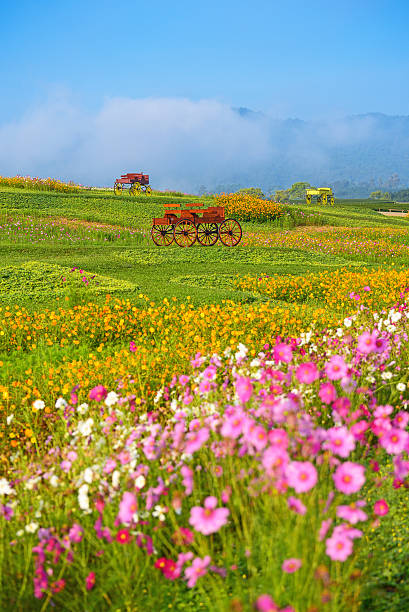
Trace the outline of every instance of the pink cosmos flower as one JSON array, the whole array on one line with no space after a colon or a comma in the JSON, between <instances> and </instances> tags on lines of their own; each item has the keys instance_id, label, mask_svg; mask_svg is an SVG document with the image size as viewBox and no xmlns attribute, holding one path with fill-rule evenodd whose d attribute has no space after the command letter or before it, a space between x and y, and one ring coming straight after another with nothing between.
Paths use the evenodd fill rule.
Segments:
<instances>
[{"instance_id":1,"label":"pink cosmos flower","mask_svg":"<svg viewBox=\"0 0 409 612\"><path fill-rule=\"evenodd\" d=\"M296 377L299 382L303 383L310 384L317 380L319 376L318 370L314 362L306 362L299 365L296 371Z\"/></svg>"},{"instance_id":2,"label":"pink cosmos flower","mask_svg":"<svg viewBox=\"0 0 409 612\"><path fill-rule=\"evenodd\" d=\"M393 420L393 422L394 426L403 429L405 429L409 421L409 413L404 411L399 411Z\"/></svg>"},{"instance_id":3,"label":"pink cosmos flower","mask_svg":"<svg viewBox=\"0 0 409 612\"><path fill-rule=\"evenodd\" d=\"M345 561L349 557L352 552L353 548L353 544L352 540L344 535L333 535L326 540L326 553L332 560L337 561Z\"/></svg>"},{"instance_id":4,"label":"pink cosmos flower","mask_svg":"<svg viewBox=\"0 0 409 612\"><path fill-rule=\"evenodd\" d=\"M133 516L137 510L137 502L136 498L134 494L130 492L124 492L123 496L120 503L117 519L120 523L128 524L132 522Z\"/></svg>"},{"instance_id":5,"label":"pink cosmos flower","mask_svg":"<svg viewBox=\"0 0 409 612\"><path fill-rule=\"evenodd\" d=\"M287 573L293 573L297 571L301 566L303 562L299 559L295 558L291 558L286 560L285 560L282 565L282 570Z\"/></svg>"},{"instance_id":6,"label":"pink cosmos flower","mask_svg":"<svg viewBox=\"0 0 409 612\"><path fill-rule=\"evenodd\" d=\"M215 379L216 378L217 368L214 366L208 366L203 372L203 378L206 380L211 381Z\"/></svg>"},{"instance_id":7,"label":"pink cosmos flower","mask_svg":"<svg viewBox=\"0 0 409 612\"><path fill-rule=\"evenodd\" d=\"M380 443L383 448L390 454L398 454L402 453L409 441L409 434L404 430L397 428L392 428L385 432L384 432L380 439Z\"/></svg>"},{"instance_id":8,"label":"pink cosmos flower","mask_svg":"<svg viewBox=\"0 0 409 612\"><path fill-rule=\"evenodd\" d=\"M289 462L289 458L288 454L286 450L280 447L270 446L264 451L262 459L262 464L268 474L271 475L278 472L279 473L285 469Z\"/></svg>"},{"instance_id":9,"label":"pink cosmos flower","mask_svg":"<svg viewBox=\"0 0 409 612\"><path fill-rule=\"evenodd\" d=\"M130 352L136 352L137 348L137 346L134 341L130 341L129 348Z\"/></svg>"},{"instance_id":10,"label":"pink cosmos flower","mask_svg":"<svg viewBox=\"0 0 409 612\"><path fill-rule=\"evenodd\" d=\"M303 515L307 512L307 509L305 505L298 498L291 496L287 499L288 507L294 511L298 514Z\"/></svg>"},{"instance_id":11,"label":"pink cosmos flower","mask_svg":"<svg viewBox=\"0 0 409 612\"><path fill-rule=\"evenodd\" d=\"M360 521L367 521L367 514L360 508L366 505L365 501L361 500L361 501L356 502L349 505L339 505L336 512L337 516L346 520L351 524L355 524Z\"/></svg>"},{"instance_id":12,"label":"pink cosmos flower","mask_svg":"<svg viewBox=\"0 0 409 612\"><path fill-rule=\"evenodd\" d=\"M89 392L89 398L98 402L102 401L106 398L108 393L106 388L102 385L99 385L95 387Z\"/></svg>"},{"instance_id":13,"label":"pink cosmos flower","mask_svg":"<svg viewBox=\"0 0 409 612\"><path fill-rule=\"evenodd\" d=\"M279 428L273 429L268 432L268 439L272 446L278 446L282 448L287 448L289 443L289 438L287 433L284 429Z\"/></svg>"},{"instance_id":14,"label":"pink cosmos flower","mask_svg":"<svg viewBox=\"0 0 409 612\"><path fill-rule=\"evenodd\" d=\"M235 382L235 390L237 395L239 399L242 403L246 403L251 397L253 393L253 385L249 377L239 377Z\"/></svg>"},{"instance_id":15,"label":"pink cosmos flower","mask_svg":"<svg viewBox=\"0 0 409 612\"><path fill-rule=\"evenodd\" d=\"M376 501L374 505L374 511L375 515L379 516L383 516L389 513L389 507L387 503L384 499L380 500Z\"/></svg>"},{"instance_id":16,"label":"pink cosmos flower","mask_svg":"<svg viewBox=\"0 0 409 612\"><path fill-rule=\"evenodd\" d=\"M362 353L365 354L375 351L376 345L376 335L372 334L368 332L364 332L358 337L357 350Z\"/></svg>"},{"instance_id":17,"label":"pink cosmos flower","mask_svg":"<svg viewBox=\"0 0 409 612\"><path fill-rule=\"evenodd\" d=\"M255 448L258 451L260 451L266 446L268 438L267 437L267 433L262 426L256 426L250 430L247 439Z\"/></svg>"},{"instance_id":18,"label":"pink cosmos flower","mask_svg":"<svg viewBox=\"0 0 409 612\"><path fill-rule=\"evenodd\" d=\"M204 427L199 430L189 433L186 437L186 443L185 447L184 452L188 454L192 454L200 449L203 445L209 438L209 428Z\"/></svg>"},{"instance_id":19,"label":"pink cosmos flower","mask_svg":"<svg viewBox=\"0 0 409 612\"><path fill-rule=\"evenodd\" d=\"M63 460L60 464L60 468L65 472L69 472L70 468L71 470L72 463L68 460Z\"/></svg>"},{"instance_id":20,"label":"pink cosmos flower","mask_svg":"<svg viewBox=\"0 0 409 612\"><path fill-rule=\"evenodd\" d=\"M281 361L286 363L290 363L292 359L292 348L288 345L283 343L279 343L274 346L273 353L274 360L277 362Z\"/></svg>"},{"instance_id":21,"label":"pink cosmos flower","mask_svg":"<svg viewBox=\"0 0 409 612\"><path fill-rule=\"evenodd\" d=\"M308 491L314 487L317 481L317 470L311 462L305 462L293 461L286 467L286 475L289 486L294 488L297 493L302 493Z\"/></svg>"},{"instance_id":22,"label":"pink cosmos flower","mask_svg":"<svg viewBox=\"0 0 409 612\"><path fill-rule=\"evenodd\" d=\"M205 394L209 393L212 389L212 385L210 381L208 380L202 380L199 385L199 391L201 394Z\"/></svg>"},{"instance_id":23,"label":"pink cosmos flower","mask_svg":"<svg viewBox=\"0 0 409 612\"><path fill-rule=\"evenodd\" d=\"M263 594L256 599L255 605L255 609L261 612L278 612L279 608L272 598L268 594Z\"/></svg>"},{"instance_id":24,"label":"pink cosmos flower","mask_svg":"<svg viewBox=\"0 0 409 612\"><path fill-rule=\"evenodd\" d=\"M221 434L223 437L227 437L235 439L239 437L242 433L245 422L245 417L243 412L238 410L234 413L226 417L222 425L221 430Z\"/></svg>"},{"instance_id":25,"label":"pink cosmos flower","mask_svg":"<svg viewBox=\"0 0 409 612\"><path fill-rule=\"evenodd\" d=\"M128 544L131 539L130 532L126 529L122 529L117 532L115 539L118 542L122 544Z\"/></svg>"},{"instance_id":26,"label":"pink cosmos flower","mask_svg":"<svg viewBox=\"0 0 409 612\"><path fill-rule=\"evenodd\" d=\"M85 580L87 590L92 590L95 585L95 572L90 572L86 578L86 582Z\"/></svg>"},{"instance_id":27,"label":"pink cosmos flower","mask_svg":"<svg viewBox=\"0 0 409 612\"><path fill-rule=\"evenodd\" d=\"M318 540L321 541L324 539L334 519L330 518L322 521L318 535Z\"/></svg>"},{"instance_id":28,"label":"pink cosmos flower","mask_svg":"<svg viewBox=\"0 0 409 612\"><path fill-rule=\"evenodd\" d=\"M341 457L346 458L355 448L355 439L353 435L344 425L340 427L336 427L330 428L327 432L327 440L322 447Z\"/></svg>"},{"instance_id":29,"label":"pink cosmos flower","mask_svg":"<svg viewBox=\"0 0 409 612\"><path fill-rule=\"evenodd\" d=\"M107 460L103 469L103 472L107 474L111 473L116 467L117 463L115 459L109 458Z\"/></svg>"},{"instance_id":30,"label":"pink cosmos flower","mask_svg":"<svg viewBox=\"0 0 409 612\"><path fill-rule=\"evenodd\" d=\"M70 530L69 529L68 537L71 542L73 542L77 543L81 541L84 533L83 529L79 524L75 523L74 523Z\"/></svg>"},{"instance_id":31,"label":"pink cosmos flower","mask_svg":"<svg viewBox=\"0 0 409 612\"><path fill-rule=\"evenodd\" d=\"M179 383L183 386L185 386L189 381L189 376L185 375L180 375L179 378Z\"/></svg>"},{"instance_id":32,"label":"pink cosmos flower","mask_svg":"<svg viewBox=\"0 0 409 612\"><path fill-rule=\"evenodd\" d=\"M338 466L333 476L333 478L336 488L343 493L350 494L354 493L360 490L365 481L365 469L362 465L351 462L345 462Z\"/></svg>"},{"instance_id":33,"label":"pink cosmos flower","mask_svg":"<svg viewBox=\"0 0 409 612\"><path fill-rule=\"evenodd\" d=\"M351 540L362 537L363 533L362 531L349 525L344 523L335 527L333 531L333 536L344 536L350 538Z\"/></svg>"},{"instance_id":34,"label":"pink cosmos flower","mask_svg":"<svg viewBox=\"0 0 409 612\"><path fill-rule=\"evenodd\" d=\"M191 566L185 569L184 575L187 580L187 586L190 588L194 587L199 577L204 576L207 572L211 559L208 555L203 558L196 557L193 561Z\"/></svg>"},{"instance_id":35,"label":"pink cosmos flower","mask_svg":"<svg viewBox=\"0 0 409 612\"><path fill-rule=\"evenodd\" d=\"M339 380L343 378L347 375L348 369L342 356L333 355L330 360L325 366L325 371L326 375L329 380Z\"/></svg>"},{"instance_id":36,"label":"pink cosmos flower","mask_svg":"<svg viewBox=\"0 0 409 612\"><path fill-rule=\"evenodd\" d=\"M327 382L322 384L319 391L319 396L322 402L328 405L332 403L337 397L337 393L335 388L331 383Z\"/></svg>"},{"instance_id":37,"label":"pink cosmos flower","mask_svg":"<svg viewBox=\"0 0 409 612\"><path fill-rule=\"evenodd\" d=\"M229 515L229 510L226 508L216 508L217 504L217 500L215 496L210 496L205 499L204 508L196 506L191 509L191 512L189 522L196 530L205 535L217 532L219 529L227 523L227 518Z\"/></svg>"}]
</instances>

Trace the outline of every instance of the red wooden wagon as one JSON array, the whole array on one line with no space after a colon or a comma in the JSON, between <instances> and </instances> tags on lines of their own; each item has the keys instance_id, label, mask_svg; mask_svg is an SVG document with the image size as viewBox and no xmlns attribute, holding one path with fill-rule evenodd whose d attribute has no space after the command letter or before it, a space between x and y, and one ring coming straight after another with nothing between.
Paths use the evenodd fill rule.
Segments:
<instances>
[{"instance_id":1,"label":"red wooden wagon","mask_svg":"<svg viewBox=\"0 0 409 612\"><path fill-rule=\"evenodd\" d=\"M141 173L128 173L115 180L114 187L114 193L117 195L121 195L123 190L123 185L130 185L128 190L130 195L137 195L143 193L149 195L153 192L149 184L149 175Z\"/></svg>"},{"instance_id":2,"label":"red wooden wagon","mask_svg":"<svg viewBox=\"0 0 409 612\"><path fill-rule=\"evenodd\" d=\"M225 219L225 209L219 206L204 208L204 204L198 203L191 208L183 210L179 204L165 204L165 212L163 217L153 219L153 225L151 231L151 236L154 243L159 246L169 246L174 241L180 247L192 246L196 241L203 246L213 246L219 240L226 246L238 246L243 233L240 224L234 219Z\"/></svg>"}]
</instances>

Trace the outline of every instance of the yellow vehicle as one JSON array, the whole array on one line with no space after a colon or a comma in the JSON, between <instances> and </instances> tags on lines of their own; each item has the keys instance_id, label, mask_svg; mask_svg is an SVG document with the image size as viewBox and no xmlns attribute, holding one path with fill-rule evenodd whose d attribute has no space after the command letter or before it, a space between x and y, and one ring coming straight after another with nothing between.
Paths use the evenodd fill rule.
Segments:
<instances>
[{"instance_id":1,"label":"yellow vehicle","mask_svg":"<svg viewBox=\"0 0 409 612\"><path fill-rule=\"evenodd\" d=\"M334 196L331 188L307 188L306 191L306 203L311 205L313 198L317 197L316 203L326 205L328 204L333 205L334 203Z\"/></svg>"}]
</instances>

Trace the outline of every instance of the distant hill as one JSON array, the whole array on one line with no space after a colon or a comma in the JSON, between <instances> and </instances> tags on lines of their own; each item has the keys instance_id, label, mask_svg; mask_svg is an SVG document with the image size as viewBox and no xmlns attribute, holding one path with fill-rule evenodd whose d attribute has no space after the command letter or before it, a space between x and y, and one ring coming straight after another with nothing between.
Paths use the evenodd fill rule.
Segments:
<instances>
[{"instance_id":1,"label":"distant hill","mask_svg":"<svg viewBox=\"0 0 409 612\"><path fill-rule=\"evenodd\" d=\"M234 109L242 119L256 123L262 122L270 137L272 154L270 159L246 170L223 177L223 184L208 185L209 190L219 190L224 186L235 186L239 187L259 186L266 192L282 187L286 187L297 181L307 181L311 184L334 187L337 197L363 197L378 189L395 193L409 185L409 116L390 116L379 113L356 115L329 121L307 121L296 119L274 120L261 113L243 107Z\"/></svg>"}]
</instances>

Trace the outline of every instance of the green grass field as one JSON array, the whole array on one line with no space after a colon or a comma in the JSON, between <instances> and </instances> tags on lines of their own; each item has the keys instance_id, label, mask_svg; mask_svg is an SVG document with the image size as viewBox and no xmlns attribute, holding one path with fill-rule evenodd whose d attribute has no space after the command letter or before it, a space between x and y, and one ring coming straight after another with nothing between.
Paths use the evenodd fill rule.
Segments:
<instances>
[{"instance_id":1,"label":"green grass field","mask_svg":"<svg viewBox=\"0 0 409 612\"><path fill-rule=\"evenodd\" d=\"M218 554L221 566L238 567L223 584L223 569L197 590L187 589L182 581L167 582L138 546L136 570L131 552L119 540L109 545L94 533L95 516L79 512L76 488L88 482L82 472L88 466L103 483L102 464L117 452L124 431L130 431L140 413L159 414L159 423L167 423L176 377L193 372L190 361L197 351L222 355L228 346L234 352L242 341L254 357L270 341L299 337L310 329L316 334L311 354L317 361L323 335L332 333L362 303L363 326L373 324L372 310L392 307L405 285L409 262L409 217L384 217L376 208L407 208L377 201L340 200L332 207L312 207L309 212L301 203L290 204L283 218L270 223L242 222L243 240L238 247L156 247L149 237L153 217L163 216L163 203L211 203L213 199L159 195L133 197L101 191L67 194L0 188L0 476L19 488L35 472L43 475L16 495L8 507L8 493L0 493L0 610L124 610L163 609L250 612L258 595L269 591L285 605L290 593L297 612L310 610L400 612L409 606L408 505L404 486L396 490L388 483L382 491L391 511L382 521L382 531L368 524L356 555L348 563L328 562L328 582L309 570L325 553L307 555L299 580L291 574L278 580L264 568L265 560L281 574L264 531L282 523L285 545L298 555L289 536L294 528L312 552L316 539L298 521L294 522L276 496L237 502L239 484L235 485L234 458L222 457L226 479L212 478L215 457L200 451L205 469L193 502L202 503L205 495L222 496L222 483L233 487L231 510L232 530L226 538L200 536L195 545L195 555ZM77 433L67 447L74 425L86 419L75 407L89 400L89 391L98 385L132 395L132 412L117 406L121 423L115 434L107 427L102 438L82 447ZM34 555L38 525L64 540L72 523L80 523L86 533L74 562L55 563L55 573L40 597L33 597ZM385 362L367 371L359 359L355 368L363 396L336 381L338 396L348 395L357 409L371 381L378 404L395 406L408 398L380 376L391 360L388 355ZM59 465L69 447L79 452L81 469L73 475L59 472L55 485L47 482L55 456ZM302 493L315 528L329 490L327 484L312 497ZM395 374L406 388L407 353L396 340ZM176 554L158 526L150 532L158 549L153 556ZM94 425L114 416L98 404L90 409ZM368 447L365 457L358 448L352 460L368 462L379 456L379 447ZM109 492L93 489L93 495L106 495L107 509L125 489L117 487ZM376 500L378 483L368 482L361 495ZM314 414L318 394L309 389L304 398ZM214 392L214 406L226 400L222 383ZM69 401L64 416L54 406L58 396ZM245 549L253 537L258 553L249 558ZM164 501L177 508L179 488ZM385 479L392 461L379 459ZM162 404L155 399L158 390L171 396ZM249 533L242 520L251 506ZM114 531L114 511L104 518ZM154 485L166 464L165 459L155 473ZM307 387L297 379L294 383L303 395ZM91 569L97 573L97 587L92 586ZM255 470L250 457L244 469ZM44 408L35 408L36 400L44 401ZM148 462L141 452L136 462Z\"/></svg>"}]
</instances>

